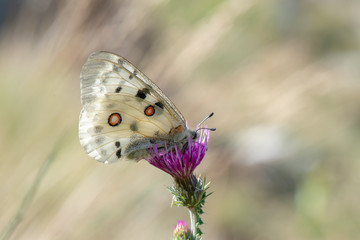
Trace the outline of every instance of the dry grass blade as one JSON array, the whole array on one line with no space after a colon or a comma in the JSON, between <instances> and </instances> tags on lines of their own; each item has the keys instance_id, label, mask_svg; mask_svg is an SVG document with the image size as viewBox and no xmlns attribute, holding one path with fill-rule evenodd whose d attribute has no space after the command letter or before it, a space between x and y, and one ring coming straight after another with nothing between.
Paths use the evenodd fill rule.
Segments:
<instances>
[{"instance_id":1,"label":"dry grass blade","mask_svg":"<svg viewBox=\"0 0 360 240\"><path fill-rule=\"evenodd\" d=\"M47 172L50 167L56 158L57 154L61 149L64 138L68 135L65 133L60 137L45 161L39 170L33 183L28 191L25 195L16 213L12 219L9 223L3 230L0 237L1 240L5 240L9 239L17 228L24 218L27 211L31 205L39 187Z\"/></svg>"}]
</instances>

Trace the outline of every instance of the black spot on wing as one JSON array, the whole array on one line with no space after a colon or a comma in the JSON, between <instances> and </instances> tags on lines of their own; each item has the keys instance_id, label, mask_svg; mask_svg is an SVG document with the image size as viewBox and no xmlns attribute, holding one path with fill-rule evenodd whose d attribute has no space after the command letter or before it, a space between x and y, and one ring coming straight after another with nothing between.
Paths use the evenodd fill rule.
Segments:
<instances>
[{"instance_id":1,"label":"black spot on wing","mask_svg":"<svg viewBox=\"0 0 360 240\"><path fill-rule=\"evenodd\" d=\"M121 149L120 149L116 151L116 156L119 158L121 158L122 154L121 153Z\"/></svg>"},{"instance_id":2,"label":"black spot on wing","mask_svg":"<svg viewBox=\"0 0 360 240\"><path fill-rule=\"evenodd\" d=\"M96 133L100 133L103 129L103 127L101 126L95 126L94 131Z\"/></svg>"},{"instance_id":3,"label":"black spot on wing","mask_svg":"<svg viewBox=\"0 0 360 240\"><path fill-rule=\"evenodd\" d=\"M135 133L138 129L138 125L136 121L135 121L131 123L130 126L130 130L134 131Z\"/></svg>"},{"instance_id":4,"label":"black spot on wing","mask_svg":"<svg viewBox=\"0 0 360 240\"><path fill-rule=\"evenodd\" d=\"M115 145L118 149L120 147L120 143L121 142L117 141L116 140Z\"/></svg>"},{"instance_id":5,"label":"black spot on wing","mask_svg":"<svg viewBox=\"0 0 360 240\"><path fill-rule=\"evenodd\" d=\"M122 87L117 87L115 91L117 93L119 93L122 89Z\"/></svg>"},{"instance_id":6,"label":"black spot on wing","mask_svg":"<svg viewBox=\"0 0 360 240\"><path fill-rule=\"evenodd\" d=\"M156 102L155 105L162 109L164 108L164 105L160 102Z\"/></svg>"},{"instance_id":7,"label":"black spot on wing","mask_svg":"<svg viewBox=\"0 0 360 240\"><path fill-rule=\"evenodd\" d=\"M143 99L147 98L146 97L146 93L142 90L138 90L137 95L136 93L136 97Z\"/></svg>"}]
</instances>

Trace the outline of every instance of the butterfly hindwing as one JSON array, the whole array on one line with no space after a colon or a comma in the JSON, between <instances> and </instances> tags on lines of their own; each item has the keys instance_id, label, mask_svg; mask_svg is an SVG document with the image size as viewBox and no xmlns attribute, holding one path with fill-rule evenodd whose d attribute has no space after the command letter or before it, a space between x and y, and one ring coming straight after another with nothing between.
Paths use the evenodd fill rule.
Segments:
<instances>
[{"instance_id":1,"label":"butterfly hindwing","mask_svg":"<svg viewBox=\"0 0 360 240\"><path fill-rule=\"evenodd\" d=\"M178 126L182 126L186 128L183 116L179 112L171 102L156 85L130 63L126 60L114 54L106 52L97 52L90 55L81 72L81 97L83 109L80 115L79 128L79 136L81 144L89 155L99 161L104 162L113 162L119 159L135 159L145 157L148 148L155 143L162 145L164 141L171 140L170 131Z\"/></svg>"}]
</instances>

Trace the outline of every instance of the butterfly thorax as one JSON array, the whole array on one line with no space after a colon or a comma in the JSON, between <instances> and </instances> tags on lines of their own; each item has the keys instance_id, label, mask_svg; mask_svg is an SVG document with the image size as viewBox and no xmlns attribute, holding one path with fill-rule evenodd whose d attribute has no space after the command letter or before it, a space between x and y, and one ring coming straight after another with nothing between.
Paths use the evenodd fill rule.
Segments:
<instances>
[{"instance_id":1,"label":"butterfly thorax","mask_svg":"<svg viewBox=\"0 0 360 240\"><path fill-rule=\"evenodd\" d=\"M189 137L191 137L191 139L195 139L197 138L197 134L195 130L189 128L185 128L181 125L179 125L179 126L170 130L169 135L173 138L175 143L187 142Z\"/></svg>"}]
</instances>

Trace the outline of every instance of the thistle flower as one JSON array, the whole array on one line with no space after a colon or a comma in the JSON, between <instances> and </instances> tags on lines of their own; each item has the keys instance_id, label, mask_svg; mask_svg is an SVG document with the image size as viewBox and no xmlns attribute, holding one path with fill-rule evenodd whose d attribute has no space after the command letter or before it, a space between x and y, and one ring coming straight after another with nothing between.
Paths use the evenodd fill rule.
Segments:
<instances>
[{"instance_id":1,"label":"thistle flower","mask_svg":"<svg viewBox=\"0 0 360 240\"><path fill-rule=\"evenodd\" d=\"M190 230L189 230L187 225L185 221L177 221L177 224L174 229L173 234L173 240L188 240L192 238L192 236Z\"/></svg>"},{"instance_id":2,"label":"thistle flower","mask_svg":"<svg viewBox=\"0 0 360 240\"><path fill-rule=\"evenodd\" d=\"M156 145L151 150L150 148L151 156L147 160L150 164L173 176L174 182L172 186L168 188L173 195L173 199L172 204L178 206L183 206L189 209L191 224L191 232L188 238L175 238L175 231L174 234L174 239L178 240L181 239L200 239L202 234L200 227L203 223L203 222L200 216L203 212L202 209L205 203L205 199L212 193L207 194L208 186L207 180L195 176L194 173L195 168L200 164L205 155L205 153L208 148L209 135L211 129L201 128L199 138L193 141L190 137L187 146L182 150L175 145L170 151L165 145L165 149L159 151ZM185 230L185 225L178 222L179 229L183 229L183 233Z\"/></svg>"},{"instance_id":3,"label":"thistle flower","mask_svg":"<svg viewBox=\"0 0 360 240\"><path fill-rule=\"evenodd\" d=\"M210 134L208 129L203 129L200 133L199 138L194 141L189 137L189 140L187 145L183 151L175 145L170 151L166 145L164 150L158 150L156 144L151 151L151 156L146 160L152 165L171 175L175 179L188 179L192 176L195 169L201 162L205 155L205 153L208 148L207 146Z\"/></svg>"}]
</instances>

